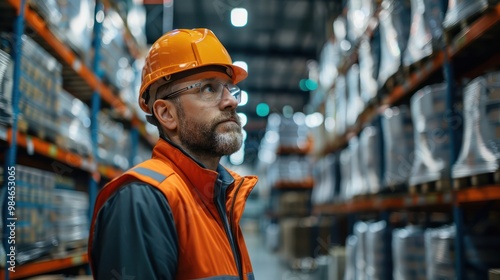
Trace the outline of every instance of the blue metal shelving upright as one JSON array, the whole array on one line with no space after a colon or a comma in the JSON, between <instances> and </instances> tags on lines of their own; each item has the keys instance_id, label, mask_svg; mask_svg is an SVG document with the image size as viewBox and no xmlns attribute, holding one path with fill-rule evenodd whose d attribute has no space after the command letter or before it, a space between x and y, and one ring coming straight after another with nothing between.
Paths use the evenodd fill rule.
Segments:
<instances>
[{"instance_id":1,"label":"blue metal shelving upright","mask_svg":"<svg viewBox=\"0 0 500 280\"><path fill-rule=\"evenodd\" d=\"M2 195L3 199L2 204L2 217L3 225L7 225L8 217L7 205L8 199L7 191L8 187L8 167L16 165L17 143L18 119L19 109L18 105L21 93L19 87L21 72L22 40L22 36L24 32L25 21L24 16L25 0L21 0L19 10L15 20L13 43L12 51L14 64L14 70L12 92L12 130L9 148L6 154L4 164L4 185L2 189ZM5 226L3 226L2 240L5 251L7 254L8 248L13 245L8 244L9 229ZM7 257L6 259L4 279L9 280L9 265Z\"/></svg>"},{"instance_id":2,"label":"blue metal shelving upright","mask_svg":"<svg viewBox=\"0 0 500 280\"><path fill-rule=\"evenodd\" d=\"M94 20L93 41L92 46L94 51L94 55L92 63L92 70L100 81L102 75L99 64L101 59L100 51L101 45L102 24L105 18L103 1L96 1ZM93 92L91 108L91 129L92 151L93 157L96 162L98 161L98 134L99 132L98 115L101 105L101 99L99 89L97 89ZM89 188L89 216L91 220L99 186L99 177L97 174L93 174L90 179Z\"/></svg>"}]
</instances>

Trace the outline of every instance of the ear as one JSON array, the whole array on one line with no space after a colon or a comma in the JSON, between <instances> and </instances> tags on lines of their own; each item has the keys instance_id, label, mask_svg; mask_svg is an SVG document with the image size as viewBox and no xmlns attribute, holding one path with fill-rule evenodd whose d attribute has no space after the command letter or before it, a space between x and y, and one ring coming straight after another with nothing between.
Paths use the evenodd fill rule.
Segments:
<instances>
[{"instance_id":1,"label":"ear","mask_svg":"<svg viewBox=\"0 0 500 280\"><path fill-rule=\"evenodd\" d=\"M153 105L153 110L156 117L161 126L169 130L175 130L178 125L178 121L176 109L173 103L169 101L165 100L156 100Z\"/></svg>"}]
</instances>

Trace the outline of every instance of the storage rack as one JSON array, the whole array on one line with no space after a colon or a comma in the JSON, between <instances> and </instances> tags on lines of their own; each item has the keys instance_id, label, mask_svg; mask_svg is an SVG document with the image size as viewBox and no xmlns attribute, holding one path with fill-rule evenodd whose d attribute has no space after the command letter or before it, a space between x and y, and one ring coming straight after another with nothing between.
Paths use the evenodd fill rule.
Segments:
<instances>
[{"instance_id":1,"label":"storage rack","mask_svg":"<svg viewBox=\"0 0 500 280\"><path fill-rule=\"evenodd\" d=\"M13 122L11 128L0 126L0 144L7 147L4 164L4 168L15 165L17 161L18 148L25 149L28 154L55 161L76 169L87 174L89 178L88 188L89 198L89 216L91 216L99 185L121 174L123 170L97 162L97 139L98 131L97 114L101 106L101 100L119 114L123 121L129 123L131 127L130 131L132 152L129 159L131 165L137 151L136 147L139 141L144 141L152 147L156 141L156 137L147 133L145 125L129 107L114 93L112 88L103 83L99 74L98 64L101 58L99 54L100 43L97 39L93 43L94 59L91 68L86 66L72 49L56 37L41 17L34 11L29 8L26 0L1 0L0 5L2 15L15 13L14 33L16 47L14 51ZM91 107L91 122L92 156L84 156L61 148L47 140L18 131L17 114L19 113L18 104L20 97L19 84L21 48L21 37L25 32L25 24L29 27L39 44L62 63L64 67L63 78L70 81L70 85L80 90L69 91L78 98L82 92L92 92ZM87 253L77 252L70 256L58 259L45 260L16 266L16 273L10 273L4 268L0 274L0 279L17 279L84 265L88 263ZM96 15L105 11L105 6L110 8L110 3L106 1L96 1L94 20L94 38L100 38L102 21L96 20ZM129 35L129 50L136 58L140 53L139 48ZM2 190L6 194L6 183ZM3 234L7 236L5 227ZM6 220L5 210L3 219ZM4 200L2 205L6 205Z\"/></svg>"},{"instance_id":2,"label":"storage rack","mask_svg":"<svg viewBox=\"0 0 500 280\"><path fill-rule=\"evenodd\" d=\"M346 147L350 138L360 133L365 125L376 119L383 110L410 98L412 94L422 87L442 77L449 88L446 108L453 113L452 102L455 98L455 81L459 78L473 78L478 76L486 69L500 65L500 53L498 53L498 36L500 29L500 4L495 4L454 37L448 39L446 46L421 64L421 68L417 69L406 78L402 84L397 85L388 92L383 92L377 101L367 105L366 109L361 113L355 125L333 143L329 143L321 154L324 155L340 151ZM458 279L464 279L464 253L463 249L464 231L464 217L463 208L474 203L482 203L496 201L500 201L500 184L487 186L473 187L428 194L405 194L373 195L366 197L356 197L344 202L313 206L313 214L317 216L330 215L339 215L347 218L350 225L348 231L352 233L352 226L357 219L357 215L365 213L378 214L381 219L387 221L390 211L422 208L449 207L452 213L457 235L455 239L455 271ZM339 72L344 72L357 61L357 54L355 49L343 62ZM448 131L452 147L451 164L456 160L456 151L453 147L456 135L452 131ZM365 36L371 36L376 23L371 22L365 32ZM319 104L312 104L319 108L325 100L320 100Z\"/></svg>"}]
</instances>

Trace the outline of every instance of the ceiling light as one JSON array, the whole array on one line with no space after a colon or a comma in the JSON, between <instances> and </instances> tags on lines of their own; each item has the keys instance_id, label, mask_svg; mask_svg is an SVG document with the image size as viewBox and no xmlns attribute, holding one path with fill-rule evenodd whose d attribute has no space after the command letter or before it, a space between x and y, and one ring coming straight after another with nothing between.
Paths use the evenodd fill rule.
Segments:
<instances>
[{"instance_id":1,"label":"ceiling light","mask_svg":"<svg viewBox=\"0 0 500 280\"><path fill-rule=\"evenodd\" d=\"M234 61L233 64L234 65L238 66L242 68L247 72L248 72L248 66L246 62L244 61Z\"/></svg>"},{"instance_id":2,"label":"ceiling light","mask_svg":"<svg viewBox=\"0 0 500 280\"><path fill-rule=\"evenodd\" d=\"M243 106L247 104L248 102L248 93L246 91L242 90L241 93L241 103L240 101L239 106Z\"/></svg>"},{"instance_id":3,"label":"ceiling light","mask_svg":"<svg viewBox=\"0 0 500 280\"><path fill-rule=\"evenodd\" d=\"M246 9L242 8L235 8L231 10L231 22L233 26L238 27L242 27L246 25L247 23L248 17L248 13Z\"/></svg>"}]
</instances>

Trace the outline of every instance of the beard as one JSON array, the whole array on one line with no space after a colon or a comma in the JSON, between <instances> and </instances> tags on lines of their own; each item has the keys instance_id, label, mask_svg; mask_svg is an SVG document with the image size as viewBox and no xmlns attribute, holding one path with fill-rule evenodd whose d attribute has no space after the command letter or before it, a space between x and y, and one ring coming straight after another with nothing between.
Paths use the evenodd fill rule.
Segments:
<instances>
[{"instance_id":1,"label":"beard","mask_svg":"<svg viewBox=\"0 0 500 280\"><path fill-rule=\"evenodd\" d=\"M225 155L230 155L239 150L242 145L243 136L241 130L241 125L240 120L235 111L229 112L223 112L223 114L217 118L209 122L203 123L195 122L187 119L181 106L178 106L177 110L179 113L179 137L182 144L185 148L193 153L206 156L217 157L221 157ZM232 122L229 128L221 128L225 131L221 132L217 130L219 125L230 118L235 119L238 125L237 126Z\"/></svg>"}]
</instances>

